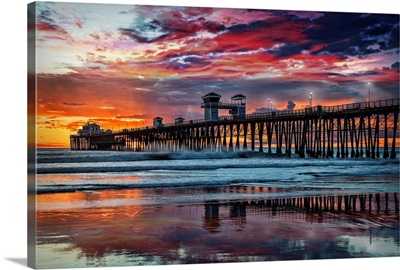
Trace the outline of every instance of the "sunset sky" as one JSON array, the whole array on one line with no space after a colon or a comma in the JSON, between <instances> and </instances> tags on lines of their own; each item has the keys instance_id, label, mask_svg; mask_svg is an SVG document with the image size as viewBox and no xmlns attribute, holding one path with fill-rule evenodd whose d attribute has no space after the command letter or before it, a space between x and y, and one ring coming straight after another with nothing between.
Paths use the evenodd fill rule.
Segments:
<instances>
[{"instance_id":1,"label":"sunset sky","mask_svg":"<svg viewBox=\"0 0 400 270\"><path fill-rule=\"evenodd\" d=\"M309 94L313 92L313 105L329 105L368 101L368 82L371 83L371 100L399 98L399 15L379 14L312 12L180 7L171 7L37 2L36 22L37 76L37 143L39 147L69 147L69 136L87 121L99 123L102 128L117 129L139 127L152 124L152 119L157 116L163 117L166 123L179 116L186 119L203 118L203 111L200 107L201 97L209 92L215 92L222 95L221 101L229 102L231 96L240 93L247 96L247 113L268 111L268 97L277 111L289 108L300 109L309 105Z\"/></svg>"}]
</instances>

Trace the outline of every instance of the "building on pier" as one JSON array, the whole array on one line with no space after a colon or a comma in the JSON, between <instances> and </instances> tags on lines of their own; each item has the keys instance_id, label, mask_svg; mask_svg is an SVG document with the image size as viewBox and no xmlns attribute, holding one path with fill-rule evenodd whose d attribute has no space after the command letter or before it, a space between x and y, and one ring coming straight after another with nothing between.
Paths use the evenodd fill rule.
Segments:
<instances>
[{"instance_id":1,"label":"building on pier","mask_svg":"<svg viewBox=\"0 0 400 270\"><path fill-rule=\"evenodd\" d=\"M150 151L148 152L165 151L175 152L184 151L254 151L290 155L294 153L300 157L355 158L367 157L372 158L396 158L398 146L399 132L399 98L393 99L347 104L332 106L317 106L307 110L288 110L269 113L246 114L242 118L233 115L213 120L183 122L183 118L171 125L163 125L161 117L154 118L153 127L118 131L110 133L103 132L99 135L90 135L90 128L70 136L71 150L98 150L102 149L117 150ZM95 133L102 129L94 127ZM208 96L218 98L218 94ZM217 109L222 107L219 101Z\"/></svg>"},{"instance_id":2,"label":"building on pier","mask_svg":"<svg viewBox=\"0 0 400 270\"><path fill-rule=\"evenodd\" d=\"M81 127L83 128L78 130L78 135L90 135L88 136L95 135L100 135L103 131L98 124L94 123L90 123L88 122L83 126Z\"/></svg>"},{"instance_id":3,"label":"building on pier","mask_svg":"<svg viewBox=\"0 0 400 270\"><path fill-rule=\"evenodd\" d=\"M235 117L245 117L246 113L246 96L245 96L241 94L234 95L236 96L231 97L231 104L226 104L225 107L229 109L229 114Z\"/></svg>"},{"instance_id":4,"label":"building on pier","mask_svg":"<svg viewBox=\"0 0 400 270\"><path fill-rule=\"evenodd\" d=\"M236 106L237 108L237 114L240 118L241 117L245 116L246 112L246 96L245 96L241 94L237 94L231 98L232 102L232 104Z\"/></svg>"},{"instance_id":5,"label":"building on pier","mask_svg":"<svg viewBox=\"0 0 400 270\"><path fill-rule=\"evenodd\" d=\"M229 114L236 118L239 117L245 117L246 113L246 96L239 94L234 95L231 99L231 103L225 103L219 102L221 95L212 92L202 97L203 101L200 107L204 108L204 120L208 120L215 121L219 120L219 109L225 109L229 110Z\"/></svg>"},{"instance_id":6,"label":"building on pier","mask_svg":"<svg viewBox=\"0 0 400 270\"><path fill-rule=\"evenodd\" d=\"M183 124L185 119L181 117L179 117L174 120L175 125L179 125Z\"/></svg>"},{"instance_id":7,"label":"building on pier","mask_svg":"<svg viewBox=\"0 0 400 270\"><path fill-rule=\"evenodd\" d=\"M212 92L202 97L203 101L201 105L202 108L204 108L204 120L206 120L217 121L219 116L219 101L221 97L221 95Z\"/></svg>"},{"instance_id":8,"label":"building on pier","mask_svg":"<svg viewBox=\"0 0 400 270\"><path fill-rule=\"evenodd\" d=\"M159 117L157 117L153 119L153 127L156 128L162 127L163 125L162 120L163 122L163 118Z\"/></svg>"}]
</instances>

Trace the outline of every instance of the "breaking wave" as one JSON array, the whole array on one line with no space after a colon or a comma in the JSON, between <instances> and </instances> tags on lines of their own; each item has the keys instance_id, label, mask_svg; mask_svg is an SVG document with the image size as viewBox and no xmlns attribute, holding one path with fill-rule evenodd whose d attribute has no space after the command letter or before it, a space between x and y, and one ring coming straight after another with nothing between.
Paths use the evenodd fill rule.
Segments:
<instances>
[{"instance_id":1,"label":"breaking wave","mask_svg":"<svg viewBox=\"0 0 400 270\"><path fill-rule=\"evenodd\" d=\"M190 152L170 153L160 152L156 153L136 152L124 152L102 151L74 151L72 155L70 150L62 150L64 151L49 149L41 150L37 158L37 163L61 163L82 162L86 163L97 162L113 162L134 161L157 160L181 160L204 159L221 159L244 158L276 157L283 157L283 155L255 152L251 151L233 152Z\"/></svg>"},{"instance_id":2,"label":"breaking wave","mask_svg":"<svg viewBox=\"0 0 400 270\"><path fill-rule=\"evenodd\" d=\"M38 193L71 192L82 191L111 190L138 188L189 187L208 186L206 187L252 183L259 185L269 184L274 186L291 187L301 186L306 187L357 188L362 186L369 189L378 187L392 190L398 186L398 178L399 170L399 159L341 159L337 158L327 159L299 158L295 157L287 158L273 154L254 152L231 152L227 153L217 152L148 153L98 151L88 151L52 150L38 150L37 165L36 169L38 180L36 188Z\"/></svg>"}]
</instances>

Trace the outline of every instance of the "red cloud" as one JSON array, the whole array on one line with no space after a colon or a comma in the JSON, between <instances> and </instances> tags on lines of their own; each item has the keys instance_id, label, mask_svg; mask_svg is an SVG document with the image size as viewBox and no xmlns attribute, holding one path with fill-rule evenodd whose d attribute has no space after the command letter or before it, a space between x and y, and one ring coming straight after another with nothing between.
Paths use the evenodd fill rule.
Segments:
<instances>
[{"instance_id":1,"label":"red cloud","mask_svg":"<svg viewBox=\"0 0 400 270\"><path fill-rule=\"evenodd\" d=\"M67 36L67 35L69 36L68 32L64 29L56 25L54 25L42 22L39 22L37 25L37 30L39 31L43 31L50 32Z\"/></svg>"}]
</instances>

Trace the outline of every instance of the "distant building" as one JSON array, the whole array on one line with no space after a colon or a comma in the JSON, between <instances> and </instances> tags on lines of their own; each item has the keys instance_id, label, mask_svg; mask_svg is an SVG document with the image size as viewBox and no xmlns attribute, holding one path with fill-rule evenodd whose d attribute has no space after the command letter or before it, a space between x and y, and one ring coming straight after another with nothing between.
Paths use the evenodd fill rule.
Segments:
<instances>
[{"instance_id":1,"label":"distant building","mask_svg":"<svg viewBox=\"0 0 400 270\"><path fill-rule=\"evenodd\" d=\"M102 134L102 131L99 125L95 123L91 123L87 122L84 126L81 127L83 128L78 130L78 135L98 135Z\"/></svg>"},{"instance_id":2,"label":"distant building","mask_svg":"<svg viewBox=\"0 0 400 270\"><path fill-rule=\"evenodd\" d=\"M163 118L159 117L157 117L153 119L153 127L155 128L162 127L163 125L162 120L163 122Z\"/></svg>"}]
</instances>

